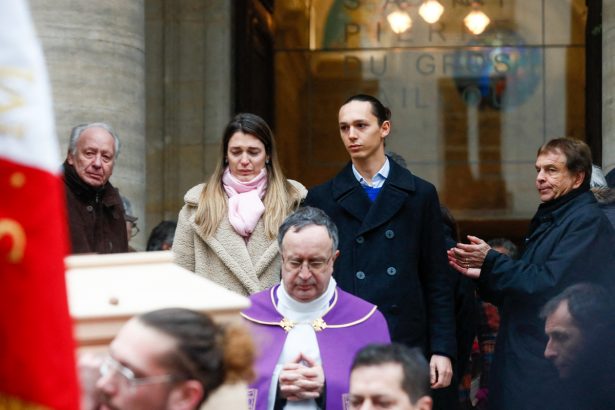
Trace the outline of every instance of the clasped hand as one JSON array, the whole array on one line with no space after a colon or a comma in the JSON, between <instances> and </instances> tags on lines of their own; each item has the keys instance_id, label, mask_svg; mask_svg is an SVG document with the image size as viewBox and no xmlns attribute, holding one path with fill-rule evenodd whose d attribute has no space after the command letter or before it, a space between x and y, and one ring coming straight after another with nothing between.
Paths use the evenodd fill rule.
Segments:
<instances>
[{"instance_id":1,"label":"clasped hand","mask_svg":"<svg viewBox=\"0 0 615 410\"><path fill-rule=\"evenodd\" d=\"M279 383L281 395L288 400L295 401L318 398L322 392L325 380L324 373L322 366L318 364L312 359L300 353L294 360L285 364L280 372Z\"/></svg>"}]
</instances>

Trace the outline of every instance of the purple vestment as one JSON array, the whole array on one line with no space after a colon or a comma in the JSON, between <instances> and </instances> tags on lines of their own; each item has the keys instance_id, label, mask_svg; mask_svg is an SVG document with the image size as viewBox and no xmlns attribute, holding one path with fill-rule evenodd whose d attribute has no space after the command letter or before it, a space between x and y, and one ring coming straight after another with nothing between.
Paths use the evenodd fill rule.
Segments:
<instances>
[{"instance_id":1,"label":"purple vestment","mask_svg":"<svg viewBox=\"0 0 615 410\"><path fill-rule=\"evenodd\" d=\"M316 332L325 379L327 410L339 410L348 408L346 398L349 388L350 367L357 351L370 343L390 343L390 337L385 319L375 306L336 287L336 294L330 302L331 309L321 318L327 326ZM242 316L250 322L259 354L256 365L256 380L250 387L250 409L267 410L268 394L272 376L286 340L287 332L279 325L283 318L276 308L277 302L276 287L254 294L250 298L253 306L242 312Z\"/></svg>"}]
</instances>

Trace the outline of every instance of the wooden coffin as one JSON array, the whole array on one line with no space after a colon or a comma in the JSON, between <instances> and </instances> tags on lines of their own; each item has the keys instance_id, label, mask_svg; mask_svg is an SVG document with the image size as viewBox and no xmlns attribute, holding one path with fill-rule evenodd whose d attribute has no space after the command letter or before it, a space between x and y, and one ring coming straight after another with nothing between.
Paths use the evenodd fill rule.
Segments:
<instances>
[{"instance_id":1,"label":"wooden coffin","mask_svg":"<svg viewBox=\"0 0 615 410\"><path fill-rule=\"evenodd\" d=\"M66 258L66 276L70 311L74 326L75 339L80 350L96 350L107 347L123 324L134 315L165 307L182 307L211 314L218 321L239 320L238 312L249 306L249 299L226 289L173 263L173 255L169 250L160 252L144 252L104 255L86 255L70 256Z\"/></svg>"}]
</instances>

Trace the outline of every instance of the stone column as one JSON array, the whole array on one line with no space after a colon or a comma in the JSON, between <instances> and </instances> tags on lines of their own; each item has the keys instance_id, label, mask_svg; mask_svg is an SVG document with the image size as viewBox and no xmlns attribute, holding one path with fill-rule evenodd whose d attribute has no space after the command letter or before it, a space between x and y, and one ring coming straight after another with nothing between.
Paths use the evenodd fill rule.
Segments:
<instances>
[{"instance_id":1,"label":"stone column","mask_svg":"<svg viewBox=\"0 0 615 410\"><path fill-rule=\"evenodd\" d=\"M602 118L602 163L605 173L615 168L615 0L603 0L602 19L602 82L602 101L603 105Z\"/></svg>"},{"instance_id":2,"label":"stone column","mask_svg":"<svg viewBox=\"0 0 615 410\"><path fill-rule=\"evenodd\" d=\"M130 244L142 250L146 239L144 210L145 202L145 61L144 0L111 0L97 1L75 0L30 0L32 14L43 46L51 81L56 119L56 130L63 150L66 150L70 130L74 125L85 122L104 121L112 125L120 136L122 147L111 181L130 200L142 231Z\"/></svg>"},{"instance_id":3,"label":"stone column","mask_svg":"<svg viewBox=\"0 0 615 410\"><path fill-rule=\"evenodd\" d=\"M232 2L225 0L149 0L145 3L147 40L147 186L147 218L150 229L163 220L176 220L179 212L184 203L183 196L189 188L205 180L211 172L219 156L219 143L225 126L230 119L232 107Z\"/></svg>"}]
</instances>

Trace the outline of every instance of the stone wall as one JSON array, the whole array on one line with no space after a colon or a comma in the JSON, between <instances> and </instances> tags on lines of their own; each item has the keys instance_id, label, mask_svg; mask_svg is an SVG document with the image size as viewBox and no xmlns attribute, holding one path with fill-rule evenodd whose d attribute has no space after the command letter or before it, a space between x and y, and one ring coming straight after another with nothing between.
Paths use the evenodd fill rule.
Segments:
<instances>
[{"instance_id":1,"label":"stone wall","mask_svg":"<svg viewBox=\"0 0 615 410\"><path fill-rule=\"evenodd\" d=\"M231 115L232 49L231 45L232 19L231 2L221 0L211 1L189 0L150 0L145 5L147 41L147 115L146 124L148 145L145 153L147 160L147 202L146 213L149 230L163 219L175 220L182 205L185 192L194 185L205 180L212 170L219 154L218 144L223 130Z\"/></svg>"}]
</instances>

